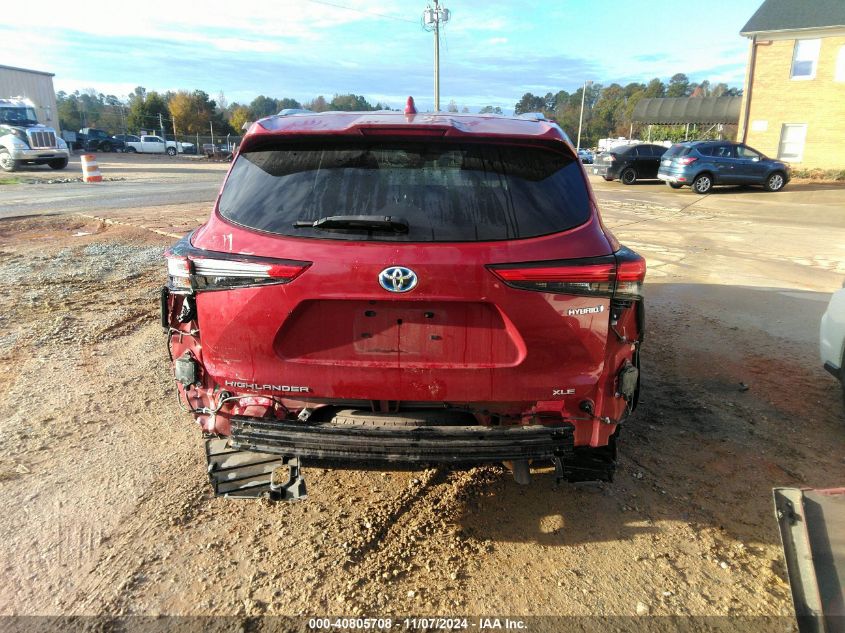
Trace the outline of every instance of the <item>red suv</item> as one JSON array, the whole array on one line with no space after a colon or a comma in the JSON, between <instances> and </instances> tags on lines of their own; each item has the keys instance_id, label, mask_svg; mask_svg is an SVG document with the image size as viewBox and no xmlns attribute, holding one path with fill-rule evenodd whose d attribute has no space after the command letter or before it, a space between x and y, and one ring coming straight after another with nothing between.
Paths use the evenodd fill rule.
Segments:
<instances>
[{"instance_id":1,"label":"red suv","mask_svg":"<svg viewBox=\"0 0 845 633\"><path fill-rule=\"evenodd\" d=\"M209 473L217 495L295 499L306 495L300 465L407 468L505 462L519 481L528 482L530 463L554 465L560 480L612 480L619 426L635 408L639 390L639 347L643 331L643 258L619 244L602 223L586 175L566 134L554 123L539 119L411 113L311 113L262 119L245 136L208 222L167 251L169 282L162 292L162 316L181 404L194 415L206 439ZM272 478L279 466L288 466L285 480Z\"/></svg>"}]
</instances>

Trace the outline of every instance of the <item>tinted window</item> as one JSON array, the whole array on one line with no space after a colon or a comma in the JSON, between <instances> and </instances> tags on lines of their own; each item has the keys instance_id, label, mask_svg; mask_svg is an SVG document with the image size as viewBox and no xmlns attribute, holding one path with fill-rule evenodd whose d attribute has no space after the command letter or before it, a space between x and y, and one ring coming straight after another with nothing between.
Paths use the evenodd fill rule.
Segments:
<instances>
[{"instance_id":1,"label":"tinted window","mask_svg":"<svg viewBox=\"0 0 845 633\"><path fill-rule=\"evenodd\" d=\"M727 144L720 145L716 145L712 146L712 150L711 155L717 158L736 158L734 151L734 146Z\"/></svg>"},{"instance_id":2,"label":"tinted window","mask_svg":"<svg viewBox=\"0 0 845 633\"><path fill-rule=\"evenodd\" d=\"M750 159L761 159L761 154L743 145L736 146L736 151L739 158Z\"/></svg>"},{"instance_id":3,"label":"tinted window","mask_svg":"<svg viewBox=\"0 0 845 633\"><path fill-rule=\"evenodd\" d=\"M221 196L219 210L224 217L240 225L289 236L353 240L430 241L474 241L525 238L567 230L588 220L590 213L589 200L580 162L547 149L483 144L382 142L308 147L250 152L238 156ZM303 228L295 228L293 223L340 215L367 215L392 216L405 219L409 225L408 234Z\"/></svg>"},{"instance_id":4,"label":"tinted window","mask_svg":"<svg viewBox=\"0 0 845 633\"><path fill-rule=\"evenodd\" d=\"M664 155L664 158L671 158L675 156L683 156L687 154L689 150L689 148L683 145L675 144L668 149Z\"/></svg>"}]
</instances>

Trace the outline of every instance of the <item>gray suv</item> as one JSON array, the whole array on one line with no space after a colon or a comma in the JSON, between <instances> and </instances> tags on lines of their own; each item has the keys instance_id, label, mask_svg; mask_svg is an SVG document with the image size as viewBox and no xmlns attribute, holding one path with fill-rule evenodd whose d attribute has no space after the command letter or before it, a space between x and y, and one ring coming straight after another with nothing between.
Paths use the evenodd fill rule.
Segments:
<instances>
[{"instance_id":1,"label":"gray suv","mask_svg":"<svg viewBox=\"0 0 845 633\"><path fill-rule=\"evenodd\" d=\"M691 187L696 193L703 194L710 192L714 185L760 185L769 191L780 191L790 180L790 168L786 163L768 158L759 152L743 144L729 141L693 141L674 145L663 155L657 177L673 188L680 188L686 185Z\"/></svg>"}]
</instances>

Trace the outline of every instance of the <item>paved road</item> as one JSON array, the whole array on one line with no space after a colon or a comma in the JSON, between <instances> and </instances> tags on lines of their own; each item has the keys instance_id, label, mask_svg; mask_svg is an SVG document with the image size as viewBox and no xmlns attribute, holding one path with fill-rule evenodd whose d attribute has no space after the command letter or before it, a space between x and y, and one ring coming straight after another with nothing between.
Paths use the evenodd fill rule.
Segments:
<instances>
[{"instance_id":1,"label":"paved road","mask_svg":"<svg viewBox=\"0 0 845 633\"><path fill-rule=\"evenodd\" d=\"M222 181L222 174L201 174L193 177L190 182L147 182L141 183L129 181L107 182L99 184L70 183L64 184L32 184L10 185L0 187L0 219L25 216L85 212L192 203L206 203L214 200Z\"/></svg>"}]
</instances>

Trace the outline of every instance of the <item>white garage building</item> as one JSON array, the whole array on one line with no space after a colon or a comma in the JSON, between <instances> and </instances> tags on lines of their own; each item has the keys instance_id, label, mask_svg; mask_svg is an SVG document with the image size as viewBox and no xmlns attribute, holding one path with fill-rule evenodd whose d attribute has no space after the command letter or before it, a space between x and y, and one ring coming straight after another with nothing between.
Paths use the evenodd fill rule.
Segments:
<instances>
[{"instance_id":1,"label":"white garage building","mask_svg":"<svg viewBox=\"0 0 845 633\"><path fill-rule=\"evenodd\" d=\"M59 131L59 124L55 93L53 85L54 73L19 68L0 64L0 98L27 97L35 104L39 122Z\"/></svg>"}]
</instances>

